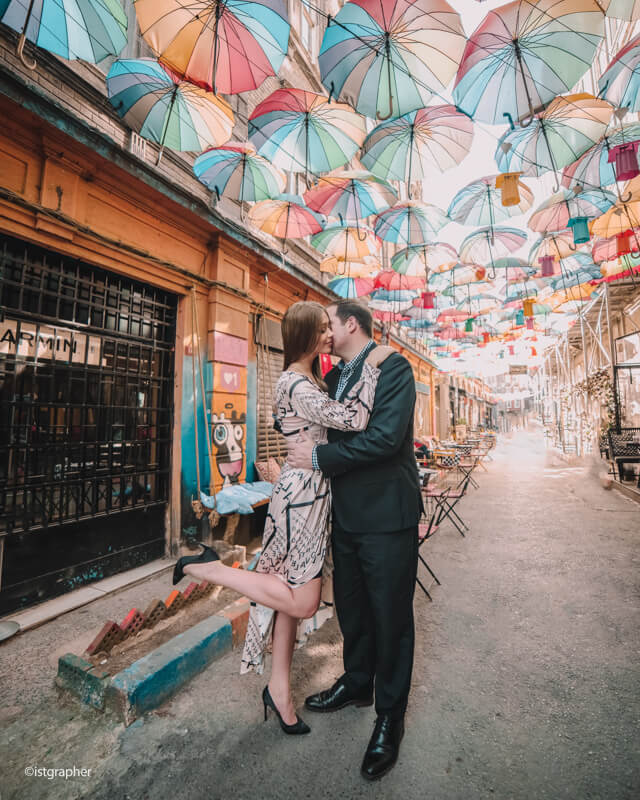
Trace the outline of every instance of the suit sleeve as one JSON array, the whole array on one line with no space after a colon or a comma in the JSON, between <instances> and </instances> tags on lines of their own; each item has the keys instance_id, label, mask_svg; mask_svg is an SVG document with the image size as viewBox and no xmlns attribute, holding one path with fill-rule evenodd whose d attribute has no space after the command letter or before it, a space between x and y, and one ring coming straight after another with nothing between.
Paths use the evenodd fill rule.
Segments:
<instances>
[{"instance_id":1,"label":"suit sleeve","mask_svg":"<svg viewBox=\"0 0 640 800\"><path fill-rule=\"evenodd\" d=\"M375 396L373 411L367 428L345 440L316 446L318 466L326 477L332 477L363 465L388 458L400 448L408 426L412 423L416 395L415 382L412 369L408 361L399 355L391 355L382 365Z\"/></svg>"}]
</instances>

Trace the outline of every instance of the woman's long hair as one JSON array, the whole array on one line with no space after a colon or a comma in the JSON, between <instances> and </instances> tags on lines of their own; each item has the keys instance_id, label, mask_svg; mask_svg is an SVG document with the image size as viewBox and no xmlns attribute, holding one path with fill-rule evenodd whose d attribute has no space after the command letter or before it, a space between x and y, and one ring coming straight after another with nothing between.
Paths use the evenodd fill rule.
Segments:
<instances>
[{"instance_id":1,"label":"woman's long hair","mask_svg":"<svg viewBox=\"0 0 640 800\"><path fill-rule=\"evenodd\" d=\"M327 313L321 304L314 301L299 301L290 306L285 313L281 325L284 353L284 370L288 369L291 364L314 351L318 344L321 326L327 321ZM323 380L319 357L316 357L312 364L312 373L316 382L325 391L326 385Z\"/></svg>"}]
</instances>

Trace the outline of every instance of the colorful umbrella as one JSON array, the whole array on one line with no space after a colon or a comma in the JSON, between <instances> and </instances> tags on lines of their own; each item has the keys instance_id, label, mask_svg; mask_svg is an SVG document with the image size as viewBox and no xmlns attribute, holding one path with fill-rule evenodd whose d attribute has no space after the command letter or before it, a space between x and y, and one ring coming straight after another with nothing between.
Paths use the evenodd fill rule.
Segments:
<instances>
[{"instance_id":1,"label":"colorful umbrella","mask_svg":"<svg viewBox=\"0 0 640 800\"><path fill-rule=\"evenodd\" d=\"M77 0L71 3L60 0L42 0L27 2L23 0L0 0L0 21L20 34L17 50L18 55L27 67L35 69L36 64L24 56L23 50L26 39L40 47L69 60L79 59L96 64L111 55L118 55L127 43L127 16L118 0Z\"/></svg>"},{"instance_id":2,"label":"colorful umbrella","mask_svg":"<svg viewBox=\"0 0 640 800\"><path fill-rule=\"evenodd\" d=\"M337 277L329 281L328 288L340 297L352 299L366 295L373 291L374 287L373 279L369 278Z\"/></svg>"},{"instance_id":3,"label":"colorful umbrella","mask_svg":"<svg viewBox=\"0 0 640 800\"><path fill-rule=\"evenodd\" d=\"M491 265L494 260L508 255L517 250L526 242L526 236L522 231L512 228L494 228L486 227L479 229L465 238L460 248L460 257L463 262L470 262Z\"/></svg>"},{"instance_id":4,"label":"colorful umbrella","mask_svg":"<svg viewBox=\"0 0 640 800\"><path fill-rule=\"evenodd\" d=\"M343 5L335 17L329 19L319 53L319 64L323 84L331 94L351 104L361 113L373 118L384 119L399 116L427 105L433 94L445 89L456 72L466 39L459 15L445 0L352 0Z\"/></svg>"},{"instance_id":5,"label":"colorful umbrella","mask_svg":"<svg viewBox=\"0 0 640 800\"><path fill-rule=\"evenodd\" d=\"M429 272L438 272L451 267L458 261L457 251L451 245L441 242L410 246L399 251L392 257L391 268L401 275L425 275Z\"/></svg>"},{"instance_id":6,"label":"colorful umbrella","mask_svg":"<svg viewBox=\"0 0 640 800\"><path fill-rule=\"evenodd\" d=\"M640 227L640 201L625 203L618 203L612 207L604 214L594 221L591 226L591 233L596 236L607 238L623 233L628 230Z\"/></svg>"},{"instance_id":7,"label":"colorful umbrella","mask_svg":"<svg viewBox=\"0 0 640 800\"><path fill-rule=\"evenodd\" d=\"M535 268L529 266L527 262L522 259L510 256L507 256L502 258L496 259L492 262L491 266L499 277L503 277L509 283L526 280L536 272Z\"/></svg>"},{"instance_id":8,"label":"colorful umbrella","mask_svg":"<svg viewBox=\"0 0 640 800\"><path fill-rule=\"evenodd\" d=\"M425 287L426 279L424 274L415 276L403 275L399 274L393 270L383 270L374 277L375 287L391 291L414 291Z\"/></svg>"},{"instance_id":9,"label":"colorful umbrella","mask_svg":"<svg viewBox=\"0 0 640 800\"><path fill-rule=\"evenodd\" d=\"M537 264L541 258L551 257L557 260L564 258L575 252L576 248L573 242L573 237L571 233L567 231L561 231L548 234L537 240L532 247L529 253L529 261L533 264Z\"/></svg>"},{"instance_id":10,"label":"colorful umbrella","mask_svg":"<svg viewBox=\"0 0 640 800\"><path fill-rule=\"evenodd\" d=\"M146 59L116 60L107 74L106 83L110 101L127 125L152 141L179 151L199 151L211 146L224 144L230 138L234 122L232 110L225 100L183 80L155 60Z\"/></svg>"},{"instance_id":11,"label":"colorful umbrella","mask_svg":"<svg viewBox=\"0 0 640 800\"><path fill-rule=\"evenodd\" d=\"M628 252L636 251L640 249L637 242L640 242L640 228L629 229L607 238L598 238L593 241L591 252L594 263L599 264L626 256ZM622 246L621 237L625 237L624 246Z\"/></svg>"},{"instance_id":12,"label":"colorful umbrella","mask_svg":"<svg viewBox=\"0 0 640 800\"><path fill-rule=\"evenodd\" d=\"M537 107L546 105L558 95L568 92L590 67L604 32L603 15L595 0L540 0L531 3L515 0L487 14L484 20L468 40L457 75L453 93L455 105L473 118L492 124L503 124L506 113L515 120L533 116Z\"/></svg>"},{"instance_id":13,"label":"colorful umbrella","mask_svg":"<svg viewBox=\"0 0 640 800\"><path fill-rule=\"evenodd\" d=\"M369 229L346 226L333 225L327 227L312 238L311 245L325 255L338 257L348 261L360 261L369 256L375 255L383 245L374 232Z\"/></svg>"},{"instance_id":14,"label":"colorful umbrella","mask_svg":"<svg viewBox=\"0 0 640 800\"><path fill-rule=\"evenodd\" d=\"M369 308L381 311L392 311L399 312L410 306L413 300L416 296L415 292L406 290L402 291L389 291L382 289L377 289L370 295Z\"/></svg>"},{"instance_id":15,"label":"colorful umbrella","mask_svg":"<svg viewBox=\"0 0 640 800\"><path fill-rule=\"evenodd\" d=\"M284 174L256 153L252 145L244 144L229 144L223 147L209 149L196 158L193 169L197 178L219 197L224 196L240 202L254 202L274 198L285 190L286 178Z\"/></svg>"},{"instance_id":16,"label":"colorful umbrella","mask_svg":"<svg viewBox=\"0 0 640 800\"><path fill-rule=\"evenodd\" d=\"M327 216L340 219L342 224L353 223L387 209L397 201L396 192L390 184L368 172L361 171L346 171L330 174L319 178L317 183L304 194L305 203L314 210Z\"/></svg>"},{"instance_id":17,"label":"colorful umbrella","mask_svg":"<svg viewBox=\"0 0 640 800\"><path fill-rule=\"evenodd\" d=\"M345 104L332 102L322 95L299 89L278 89L258 105L249 118L249 137L259 153L281 169L294 172L317 173L326 172L347 164L355 154L362 143L366 133L365 120Z\"/></svg>"},{"instance_id":18,"label":"colorful umbrella","mask_svg":"<svg viewBox=\"0 0 640 800\"><path fill-rule=\"evenodd\" d=\"M135 8L142 35L157 57L189 81L215 93L234 94L255 89L261 85L267 77L277 74L287 53L290 27L287 17L287 0L161 0L135 0Z\"/></svg>"},{"instance_id":19,"label":"colorful umbrella","mask_svg":"<svg viewBox=\"0 0 640 800\"><path fill-rule=\"evenodd\" d=\"M607 16L618 19L628 21L637 21L640 17L640 0L598 0L599 4L606 12Z\"/></svg>"},{"instance_id":20,"label":"colorful umbrella","mask_svg":"<svg viewBox=\"0 0 640 800\"><path fill-rule=\"evenodd\" d=\"M506 172L516 171L531 176L539 176L549 171L555 172L575 161L603 136L613 114L613 106L586 93L555 98L544 111L534 116L531 123L525 127L515 127L505 133L498 142L495 158L500 170Z\"/></svg>"},{"instance_id":21,"label":"colorful umbrella","mask_svg":"<svg viewBox=\"0 0 640 800\"><path fill-rule=\"evenodd\" d=\"M319 267L320 271L341 277L360 278L370 278L373 282L373 276L378 273L381 267L380 263L377 258L370 256L366 256L359 260L346 260L341 256L328 256L321 261Z\"/></svg>"},{"instance_id":22,"label":"colorful umbrella","mask_svg":"<svg viewBox=\"0 0 640 800\"><path fill-rule=\"evenodd\" d=\"M291 238L302 238L322 230L322 222L319 216L305 206L301 197L297 195L283 194L276 198L260 201L253 206L249 213L249 221L264 232L282 239Z\"/></svg>"},{"instance_id":23,"label":"colorful umbrella","mask_svg":"<svg viewBox=\"0 0 640 800\"><path fill-rule=\"evenodd\" d=\"M578 217L590 219L598 217L616 203L616 196L610 192L603 190L584 191L576 195L573 191L564 189L549 198L539 206L531 216L528 223L531 230L542 233L555 232L566 229L570 219Z\"/></svg>"},{"instance_id":24,"label":"colorful umbrella","mask_svg":"<svg viewBox=\"0 0 640 800\"><path fill-rule=\"evenodd\" d=\"M468 153L473 139L473 127L470 119L450 105L439 105L420 109L379 124L365 139L362 149L361 162L375 174L384 179L405 182L410 186L412 180L422 180L434 171L443 172L458 165Z\"/></svg>"},{"instance_id":25,"label":"colorful umbrella","mask_svg":"<svg viewBox=\"0 0 640 800\"><path fill-rule=\"evenodd\" d=\"M375 233L384 240L407 246L425 243L434 237L441 228L447 224L449 220L445 213L436 206L417 201L408 201L398 204L377 216L375 223Z\"/></svg>"},{"instance_id":26,"label":"colorful umbrella","mask_svg":"<svg viewBox=\"0 0 640 800\"><path fill-rule=\"evenodd\" d=\"M598 84L601 96L617 107L627 107L629 111L636 112L640 110L640 35L637 35L628 42L615 56L599 79Z\"/></svg>"},{"instance_id":27,"label":"colorful umbrella","mask_svg":"<svg viewBox=\"0 0 640 800\"><path fill-rule=\"evenodd\" d=\"M615 184L617 180L614 163L608 161L610 152L613 148L623 144L640 140L640 123L632 123L623 126L613 133L603 138L588 150L576 161L563 170L562 185L568 188L578 185L587 188L596 188Z\"/></svg>"},{"instance_id":28,"label":"colorful umbrella","mask_svg":"<svg viewBox=\"0 0 640 800\"><path fill-rule=\"evenodd\" d=\"M448 293L449 288L471 284L484 283L486 275L486 270L478 265L472 264L459 263L445 272L437 273L431 276L430 281L431 286L437 290Z\"/></svg>"},{"instance_id":29,"label":"colorful umbrella","mask_svg":"<svg viewBox=\"0 0 640 800\"><path fill-rule=\"evenodd\" d=\"M506 221L509 217L526 213L533 203L533 193L524 183L518 181L520 200L518 204L507 206L502 205L502 190L496 187L496 181L497 175L491 175L473 181L458 191L451 202L447 213L451 219L461 224L472 226L488 225L493 226L497 223Z\"/></svg>"}]
</instances>

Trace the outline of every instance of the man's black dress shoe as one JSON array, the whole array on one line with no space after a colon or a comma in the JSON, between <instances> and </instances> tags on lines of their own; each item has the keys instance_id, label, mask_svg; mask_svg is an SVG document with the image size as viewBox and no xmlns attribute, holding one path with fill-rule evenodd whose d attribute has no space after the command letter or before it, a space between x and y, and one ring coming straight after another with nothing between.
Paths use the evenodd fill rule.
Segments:
<instances>
[{"instance_id":1,"label":"man's black dress shoe","mask_svg":"<svg viewBox=\"0 0 640 800\"><path fill-rule=\"evenodd\" d=\"M355 694L351 692L342 680L338 680L331 688L309 696L305 701L305 706L308 710L318 712L333 712L352 704L358 706L370 706L373 702L372 692L370 690L364 693Z\"/></svg>"},{"instance_id":2,"label":"man's black dress shoe","mask_svg":"<svg viewBox=\"0 0 640 800\"><path fill-rule=\"evenodd\" d=\"M361 773L364 778L371 781L380 778L392 769L397 760L400 743L404 734L404 723L402 718L395 719L386 714L377 717L373 733L366 750L361 769Z\"/></svg>"}]
</instances>

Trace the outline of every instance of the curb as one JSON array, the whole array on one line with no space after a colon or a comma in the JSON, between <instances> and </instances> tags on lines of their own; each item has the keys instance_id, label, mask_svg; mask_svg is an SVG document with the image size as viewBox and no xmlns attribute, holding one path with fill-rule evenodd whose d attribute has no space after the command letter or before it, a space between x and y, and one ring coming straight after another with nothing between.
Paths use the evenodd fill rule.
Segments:
<instances>
[{"instance_id":1,"label":"curb","mask_svg":"<svg viewBox=\"0 0 640 800\"><path fill-rule=\"evenodd\" d=\"M128 726L144 713L155 708L178 692L186 683L210 664L241 643L248 623L250 603L246 598L241 598L221 611L171 639L113 676L74 654L66 654L59 659L55 684L94 709L113 711Z\"/></svg>"}]
</instances>

